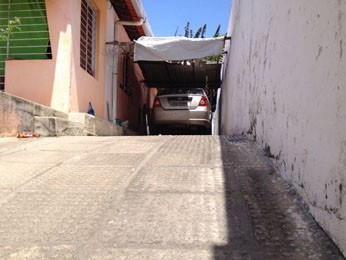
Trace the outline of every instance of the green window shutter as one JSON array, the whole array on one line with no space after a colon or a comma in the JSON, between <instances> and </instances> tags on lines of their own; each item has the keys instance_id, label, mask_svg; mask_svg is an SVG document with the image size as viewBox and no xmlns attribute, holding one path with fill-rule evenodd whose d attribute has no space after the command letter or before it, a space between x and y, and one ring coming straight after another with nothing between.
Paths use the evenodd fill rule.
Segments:
<instances>
[{"instance_id":1,"label":"green window shutter","mask_svg":"<svg viewBox=\"0 0 346 260\"><path fill-rule=\"evenodd\" d=\"M8 19L12 20L16 17L20 18L21 24L18 26L21 30L15 30L9 35L7 40L3 41L0 41L0 91L1 89L1 77L4 78L5 62L6 59L19 59L23 60L50 59L52 58L47 18L45 0L0 0L0 28L5 28L8 23Z\"/></svg>"},{"instance_id":2,"label":"green window shutter","mask_svg":"<svg viewBox=\"0 0 346 260\"><path fill-rule=\"evenodd\" d=\"M7 42L4 40L0 39L0 91L3 90L4 90L4 80L5 70L6 50ZM5 29L8 23L8 0L0 0L0 29Z\"/></svg>"}]
</instances>

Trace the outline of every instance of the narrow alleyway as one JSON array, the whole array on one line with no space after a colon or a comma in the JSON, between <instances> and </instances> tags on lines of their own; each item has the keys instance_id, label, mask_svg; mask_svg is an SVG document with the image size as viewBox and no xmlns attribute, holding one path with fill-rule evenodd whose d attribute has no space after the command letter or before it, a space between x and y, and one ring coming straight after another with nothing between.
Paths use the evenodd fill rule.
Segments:
<instances>
[{"instance_id":1,"label":"narrow alleyway","mask_svg":"<svg viewBox=\"0 0 346 260\"><path fill-rule=\"evenodd\" d=\"M276 259L344 259L334 244L316 224L294 191L277 173L263 151L247 139L223 136L152 136L148 137L64 137L20 140L11 138L0 139L0 259L177 259Z\"/></svg>"}]
</instances>

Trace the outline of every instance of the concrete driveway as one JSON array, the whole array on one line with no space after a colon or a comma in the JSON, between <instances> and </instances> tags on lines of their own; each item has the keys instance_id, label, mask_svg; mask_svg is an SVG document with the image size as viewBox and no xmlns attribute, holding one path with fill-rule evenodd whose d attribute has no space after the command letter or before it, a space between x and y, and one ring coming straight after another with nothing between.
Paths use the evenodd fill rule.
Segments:
<instances>
[{"instance_id":1,"label":"concrete driveway","mask_svg":"<svg viewBox=\"0 0 346 260\"><path fill-rule=\"evenodd\" d=\"M283 181L273 168L271 162L257 146L242 138L207 136L152 136L148 137L68 137L29 139L0 138L0 259L199 259L343 259L333 242L321 231L291 187Z\"/></svg>"}]
</instances>

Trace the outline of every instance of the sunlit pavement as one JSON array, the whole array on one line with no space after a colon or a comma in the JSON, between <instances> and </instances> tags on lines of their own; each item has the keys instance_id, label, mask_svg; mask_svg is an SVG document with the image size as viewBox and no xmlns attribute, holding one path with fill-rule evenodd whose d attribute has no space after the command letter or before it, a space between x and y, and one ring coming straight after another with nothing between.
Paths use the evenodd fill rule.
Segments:
<instances>
[{"instance_id":1,"label":"sunlit pavement","mask_svg":"<svg viewBox=\"0 0 346 260\"><path fill-rule=\"evenodd\" d=\"M109 137L71 137L24 139L0 138L0 259L220 259L343 259L335 246L318 227L293 190L275 171L269 158L251 142L239 137L191 136Z\"/></svg>"}]
</instances>

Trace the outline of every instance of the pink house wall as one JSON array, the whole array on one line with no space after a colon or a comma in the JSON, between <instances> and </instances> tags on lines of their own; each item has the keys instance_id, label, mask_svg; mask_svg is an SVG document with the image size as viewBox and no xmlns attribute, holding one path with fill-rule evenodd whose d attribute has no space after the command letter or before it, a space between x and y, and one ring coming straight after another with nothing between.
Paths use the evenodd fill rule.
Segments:
<instances>
[{"instance_id":1,"label":"pink house wall","mask_svg":"<svg viewBox=\"0 0 346 260\"><path fill-rule=\"evenodd\" d=\"M93 77L80 67L80 40L80 16L72 16L75 18L74 25L75 31L73 31L72 36L75 40L73 43L73 48L75 54L73 55L72 66L71 93L71 111L87 112L89 100L92 103L97 117L104 117L104 99L105 83L106 49L106 33L107 11L108 6L106 0L101 1L93 1L98 11L98 23L97 33L98 37L96 54L96 75ZM80 13L80 1L73 0L73 10L78 10Z\"/></svg>"},{"instance_id":2,"label":"pink house wall","mask_svg":"<svg viewBox=\"0 0 346 260\"><path fill-rule=\"evenodd\" d=\"M144 81L143 75L138 65L139 64L134 64L134 75L130 78L131 95L128 95L121 87L123 84L123 64L122 59L120 54L118 63L117 92L117 98L116 102L117 106L117 112L116 117L124 121L129 121L131 129L140 130L141 125L143 118L141 118L142 109L144 104L148 103L148 96L149 92L142 81ZM123 27L119 26L119 41L122 42L130 42L130 41Z\"/></svg>"},{"instance_id":3,"label":"pink house wall","mask_svg":"<svg viewBox=\"0 0 346 260\"><path fill-rule=\"evenodd\" d=\"M80 24L81 0L46 0L47 15L53 56L52 60L12 60L6 61L5 84L5 91L8 93L66 112L87 112L89 100L93 105L97 116L103 118L104 114L105 56L105 26L107 14L107 0L93 2L98 11L97 51L96 74L95 78L91 76L80 67Z\"/></svg>"},{"instance_id":4,"label":"pink house wall","mask_svg":"<svg viewBox=\"0 0 346 260\"><path fill-rule=\"evenodd\" d=\"M80 67L80 24L81 0L46 0L46 6L53 58L49 60L6 60L5 92L66 112L87 112L89 100L92 104L97 117L107 119L106 102L106 94L105 87L110 88L106 83L106 57L107 53L106 49L107 29L107 16L108 0L93 0L93 2L98 11L96 76L93 77ZM148 101L148 90L142 82L144 78L138 65L134 64L134 73L131 77L131 85L132 95L127 95L121 87L123 80L123 60L119 57L116 87L116 113L115 118L129 121L132 129L139 129L141 122L141 110ZM119 42L131 42L122 25L117 25Z\"/></svg>"}]
</instances>

